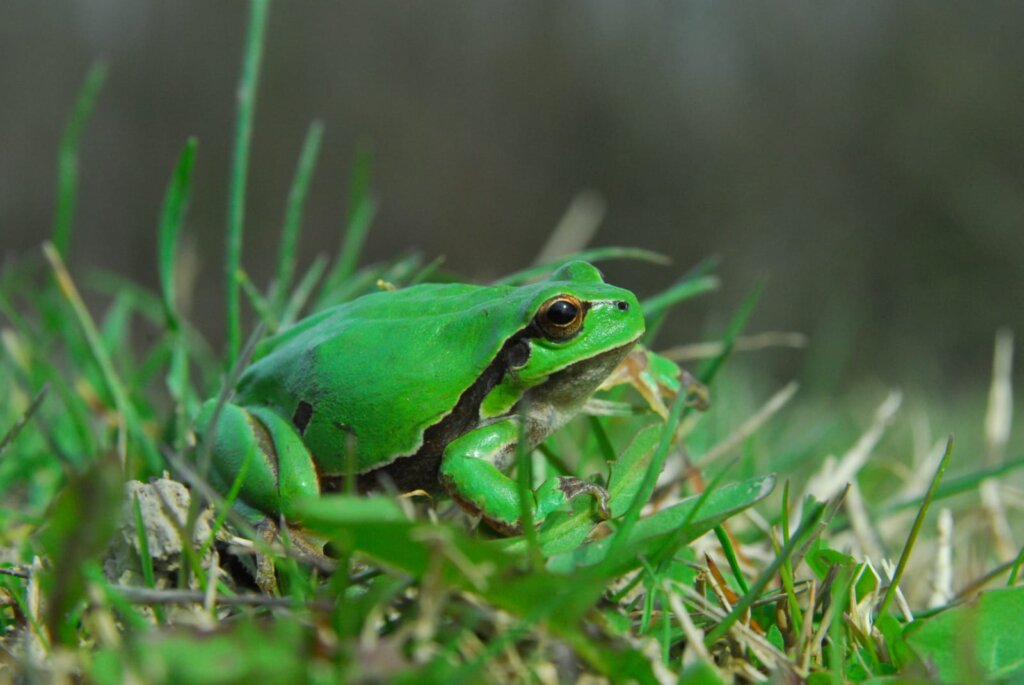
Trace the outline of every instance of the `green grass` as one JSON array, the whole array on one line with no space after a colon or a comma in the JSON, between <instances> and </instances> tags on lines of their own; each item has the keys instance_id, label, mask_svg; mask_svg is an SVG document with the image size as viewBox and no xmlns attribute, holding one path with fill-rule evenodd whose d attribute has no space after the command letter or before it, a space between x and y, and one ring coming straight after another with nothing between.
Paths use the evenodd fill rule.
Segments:
<instances>
[{"instance_id":1,"label":"green grass","mask_svg":"<svg viewBox=\"0 0 1024 685\"><path fill-rule=\"evenodd\" d=\"M611 494L612 520L597 526L583 501L520 538L498 538L474 527L449 501L332 495L304 505L304 524L330 542L334 570L304 563L287 537L272 547L203 478L210 455L193 443L189 423L205 398L225 398L257 339L312 311L375 290L379 280L400 287L452 276L414 256L365 266L359 258L374 216L370 155L360 150L353 167L347 234L334 259L319 258L301 274L297 258L304 204L324 133L319 122L310 125L290 190L284 189L280 258L271 283L251 281L240 263L245 185L267 3L255 0L245 54L230 189L226 355L215 354L183 312L190 296L175 273L198 143L187 139L173 168L157 220L159 293L149 292L112 274L70 274L64 264L72 244L79 145L102 83L102 67L89 72L61 144L53 241L43 247L48 261L29 259L0 273L0 380L8 396L0 409L0 677L40 681L219 683L224 682L574 682L584 674L616 682L748 682L770 675L813 682L1011 682L1024 677L1024 641L1017 626L1024 602L1012 499L993 507L992 484L1018 478L1024 459L1007 444L1005 392L953 406L940 397L889 398L882 387L851 388L839 398L807 397L769 385L743 331L762 289L756 287L693 368L712 393L711 410L697 413L679 397L664 422L631 393L616 389L603 398L633 407L631 412L582 416L521 460L520 488L554 473L599 474ZM684 273L671 288L642 299L650 330L646 343L660 349L680 343L655 337L661 321L691 298L711 294L718 284L709 260ZM191 490L191 499L143 510L140 498L124 495L125 481L158 479L164 471ZM276 559L280 597L261 595L251 582L253 549ZM666 261L648 250L580 247L580 258ZM85 286L107 297L104 311L89 311L78 293ZM505 283L521 283L549 272L558 262L510 274ZM243 346L241 307L247 303L258 326ZM937 511L952 511L952 540L938 534ZM1005 389L1010 369L997 363L995 386Z\"/></svg>"},{"instance_id":2,"label":"green grass","mask_svg":"<svg viewBox=\"0 0 1024 685\"><path fill-rule=\"evenodd\" d=\"M242 330L239 290L241 273L241 256L244 228L244 220L249 154L251 143L255 106L269 5L269 0L254 0L250 3L251 15L241 77L238 92L238 112L230 178L227 227L227 239L225 273L226 289L227 352L226 367L230 368L237 358L241 348Z\"/></svg>"}]
</instances>

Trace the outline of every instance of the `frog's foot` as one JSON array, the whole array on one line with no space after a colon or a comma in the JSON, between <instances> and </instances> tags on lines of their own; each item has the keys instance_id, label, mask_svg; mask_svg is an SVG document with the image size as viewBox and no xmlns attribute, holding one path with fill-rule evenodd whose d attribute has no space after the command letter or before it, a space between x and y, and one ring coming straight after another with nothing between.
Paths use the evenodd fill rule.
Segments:
<instances>
[{"instance_id":1,"label":"frog's foot","mask_svg":"<svg viewBox=\"0 0 1024 685\"><path fill-rule=\"evenodd\" d=\"M313 567L326 574L334 573L339 563L322 552L324 543L295 527L286 525L284 530L290 555L302 563ZM256 554L256 574L254 580L261 591L269 595L278 595L278 587L273 554L261 551ZM268 547L276 543L281 527L268 517L256 524L256 530Z\"/></svg>"},{"instance_id":2,"label":"frog's foot","mask_svg":"<svg viewBox=\"0 0 1024 685\"><path fill-rule=\"evenodd\" d=\"M681 386L686 392L688 405L692 406L699 411L706 411L711 407L710 396L707 386L699 381L686 370L681 370L681 375L680 382Z\"/></svg>"},{"instance_id":3,"label":"frog's foot","mask_svg":"<svg viewBox=\"0 0 1024 685\"><path fill-rule=\"evenodd\" d=\"M323 550L327 541L298 528L289 525L286 531L291 549L291 555L302 563L309 565L326 574L330 574L338 569L338 561L326 555Z\"/></svg>"},{"instance_id":4,"label":"frog's foot","mask_svg":"<svg viewBox=\"0 0 1024 685\"><path fill-rule=\"evenodd\" d=\"M668 418L668 407L666 400L670 403L680 391L686 392L687 404L701 411L706 410L710 405L707 388L674 362L642 346L638 345L627 355L600 387L603 391L619 385L630 385L636 389L650 408L664 419Z\"/></svg>"},{"instance_id":5,"label":"frog's foot","mask_svg":"<svg viewBox=\"0 0 1024 685\"><path fill-rule=\"evenodd\" d=\"M579 478L570 476L563 476L552 480L557 481L557 487L563 494L563 498L555 505L560 507L561 501L569 501L580 495L586 494L594 497L600 518L605 521L611 517L611 512L609 506L609 493L605 488L592 482L583 480ZM538 504L538 509L544 509L541 500L542 494L539 490L537 494Z\"/></svg>"},{"instance_id":6,"label":"frog's foot","mask_svg":"<svg viewBox=\"0 0 1024 685\"><path fill-rule=\"evenodd\" d=\"M551 513L559 509L566 503L580 495L591 495L597 504L598 515L603 521L611 517L611 511L609 505L610 496L605 488L595 483L570 476L558 476L545 481L535 492L536 507L534 513L535 523L540 523ZM490 514L486 511L477 508L473 503L456 496L455 498L464 509L481 516L488 526L501 533L509 536L522 534L522 524L520 520L511 521Z\"/></svg>"},{"instance_id":7,"label":"frog's foot","mask_svg":"<svg viewBox=\"0 0 1024 685\"><path fill-rule=\"evenodd\" d=\"M256 554L256 571L254 580L259 589L265 594L276 597L279 593L273 555L265 551L259 550ZM263 518L256 526L256 530L267 547L271 547L277 538L278 526L269 518Z\"/></svg>"}]
</instances>

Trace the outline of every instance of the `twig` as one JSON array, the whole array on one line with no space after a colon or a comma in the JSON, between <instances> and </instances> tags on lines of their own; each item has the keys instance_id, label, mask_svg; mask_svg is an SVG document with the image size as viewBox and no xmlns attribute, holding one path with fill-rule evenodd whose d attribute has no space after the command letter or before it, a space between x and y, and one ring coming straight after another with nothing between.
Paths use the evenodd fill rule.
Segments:
<instances>
[{"instance_id":1,"label":"twig","mask_svg":"<svg viewBox=\"0 0 1024 685\"><path fill-rule=\"evenodd\" d=\"M203 605L207 598L206 593L197 590L159 589L119 585L107 585L109 589L119 594L130 602L142 604L196 604ZM241 594L232 596L217 596L216 606L256 606L293 608L298 604L294 598L280 597L258 594ZM324 611L332 610L336 603L332 601L320 599L305 603L301 606Z\"/></svg>"},{"instance_id":2,"label":"twig","mask_svg":"<svg viewBox=\"0 0 1024 685\"><path fill-rule=\"evenodd\" d=\"M0 575L5 575L19 578L26 579L30 577L30 573L26 570L11 568L0 568Z\"/></svg>"},{"instance_id":3,"label":"twig","mask_svg":"<svg viewBox=\"0 0 1024 685\"><path fill-rule=\"evenodd\" d=\"M34 414L41 404L49 389L49 384L45 384L36 395L28 407L18 420L7 432L0 441L0 454L1 456L8 446L17 436Z\"/></svg>"},{"instance_id":4,"label":"twig","mask_svg":"<svg viewBox=\"0 0 1024 685\"><path fill-rule=\"evenodd\" d=\"M739 446L791 400L800 385L795 381L789 383L783 388L777 392L736 430L731 433L728 438L717 444L701 457L695 460L694 465L690 467L689 471L699 471L704 469L707 465L725 455Z\"/></svg>"},{"instance_id":5,"label":"twig","mask_svg":"<svg viewBox=\"0 0 1024 685\"><path fill-rule=\"evenodd\" d=\"M806 347L809 338L804 334L797 332L787 332L769 331L761 333L738 337L733 346L733 351L756 351L762 349L776 347L801 348ZM659 352L664 356L675 361L689 361L714 357L722 353L725 344L716 341L678 346Z\"/></svg>"},{"instance_id":6,"label":"twig","mask_svg":"<svg viewBox=\"0 0 1024 685\"><path fill-rule=\"evenodd\" d=\"M933 592L927 603L928 608L935 608L946 605L953 596L952 586L953 576L952 562L953 516L950 509L945 507L940 510L937 528L937 538L935 559L934 576L932 581Z\"/></svg>"},{"instance_id":7,"label":"twig","mask_svg":"<svg viewBox=\"0 0 1024 685\"><path fill-rule=\"evenodd\" d=\"M836 462L828 459L820 471L810 478L805 488L805 495L810 495L820 500L829 498L855 477L866 462L872 451L879 441L902 403L902 394L895 390L890 392L886 398L876 411L871 425L850 449Z\"/></svg>"}]
</instances>

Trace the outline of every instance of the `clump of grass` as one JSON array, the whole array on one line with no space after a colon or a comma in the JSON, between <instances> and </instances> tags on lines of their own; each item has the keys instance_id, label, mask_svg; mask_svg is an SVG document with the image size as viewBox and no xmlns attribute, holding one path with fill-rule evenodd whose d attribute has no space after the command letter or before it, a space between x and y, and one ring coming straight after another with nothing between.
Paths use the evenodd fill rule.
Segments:
<instances>
[{"instance_id":1,"label":"clump of grass","mask_svg":"<svg viewBox=\"0 0 1024 685\"><path fill-rule=\"evenodd\" d=\"M228 229L228 350L221 359L183 314L188 296L177 274L178 245L189 202L197 140L187 140L171 174L159 223L159 294L109 276L96 282L111 300L102 315L87 310L63 261L71 244L78 143L102 82L102 67L90 72L62 144L54 236L45 271L30 261L0 275L0 377L9 397L0 407L0 614L1 672L8 678L101 682L302 682L570 682L594 676L610 682L832 682L991 681L1021 677L1024 649L1016 625L1024 600L1019 582L1022 557L997 482L1024 466L1024 458L1007 458L1012 414L1007 333L999 341L984 446L935 440L919 429L915 447L897 395L888 397L862 431L850 431L850 414L834 404L793 403L796 385L759 390L760 376L733 353L795 337L742 335L760 291L755 289L716 340L675 350L680 357L698 355L698 378L711 386L715 402L708 413L693 412L680 393L663 422L644 411L582 417L521 461L538 479L548 472L602 471L611 497L612 521L596 526L583 505L557 514L523 538L495 539L465 526L442 501L412 516L406 499L334 495L304 504L304 522L331 542L335 569L300 563L288 538L271 545L231 510L232 499L211 491L202 478L209 456L192 445L189 423L204 398L226 399L253 343L307 312L372 291L380 280L401 288L432 278L454 278L415 257L360 267L360 252L373 218L368 155L357 156L346 239L333 262L319 258L297 279L303 205L323 135L321 124L311 124L285 206L276 280L260 289L241 268L246 169L268 2L254 0L241 86ZM168 517L181 540L193 540L202 503L211 503L210 533L175 559L169 576L137 499L122 495L126 480L152 480L166 471L192 487L186 515ZM585 249L596 215L592 197L576 204L550 243L578 259L663 259L648 252L622 248ZM670 308L717 286L710 260L685 273L674 286L643 301L650 343ZM255 593L244 565L253 549L277 562L281 596ZM112 537L135 550L135 578L110 564ZM551 260L502 279L516 284L542 275L564 259L545 249ZM248 347L242 345L241 308L245 301L259 323ZM964 536L996 540L982 555L959 553ZM147 346L129 334L136 319L156 332ZM979 463L966 457L984 450L992 457ZM942 505L937 534L930 511Z\"/></svg>"}]
</instances>

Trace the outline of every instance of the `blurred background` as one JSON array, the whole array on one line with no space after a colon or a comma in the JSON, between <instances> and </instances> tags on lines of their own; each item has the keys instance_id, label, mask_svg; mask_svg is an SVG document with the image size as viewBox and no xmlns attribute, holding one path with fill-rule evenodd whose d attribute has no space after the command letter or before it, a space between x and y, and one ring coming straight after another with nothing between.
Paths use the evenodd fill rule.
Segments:
<instances>
[{"instance_id":1,"label":"blurred background","mask_svg":"<svg viewBox=\"0 0 1024 685\"><path fill-rule=\"evenodd\" d=\"M314 118L325 122L326 137L306 213L302 263L339 246L355 149L363 144L373 151L373 189L380 206L363 261L387 259L414 249L473 279L490 279L531 264L573 198L586 189L598 194L608 211L593 244L642 246L671 256L671 268L618 263L603 266L610 280L649 295L710 254L720 257L721 291L680 307L661 340L666 346L714 337L758 281L766 285L749 331L801 331L811 337L808 349L762 352L755 361L772 377L811 376L826 391L865 379L953 394L980 391L989 381L993 335L1003 325L1024 332L1024 39L1024 3L885 3L538 2L420 2L275 3L271 10L251 162L244 263L256 284L270 279L288 188L305 131ZM199 261L192 315L215 342L223 339L223 239L236 88L247 18L247 3L138 0L12 1L0 5L0 259L35 259L52 226L57 145L89 64L101 58L110 70L81 147L80 186L70 262L75 275L110 269L156 288L156 220L167 179L187 136L199 138L194 197L185 231Z\"/></svg>"}]
</instances>

